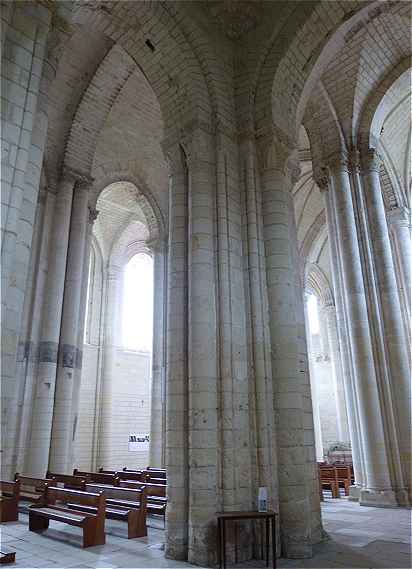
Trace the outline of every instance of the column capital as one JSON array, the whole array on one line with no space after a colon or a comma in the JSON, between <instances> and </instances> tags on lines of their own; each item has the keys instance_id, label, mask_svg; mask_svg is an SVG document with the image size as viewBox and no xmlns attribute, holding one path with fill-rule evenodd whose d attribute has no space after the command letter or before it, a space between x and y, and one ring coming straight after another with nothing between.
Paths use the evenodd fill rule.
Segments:
<instances>
[{"instance_id":1,"label":"column capital","mask_svg":"<svg viewBox=\"0 0 412 569\"><path fill-rule=\"evenodd\" d=\"M345 171L349 173L351 170L351 160L348 152L342 150L333 153L328 156L325 160L325 167L321 169L330 175L334 172L339 171Z\"/></svg>"},{"instance_id":2,"label":"column capital","mask_svg":"<svg viewBox=\"0 0 412 569\"><path fill-rule=\"evenodd\" d=\"M61 178L62 180L70 182L76 185L76 187L89 187L93 184L94 180L92 177L67 166L64 166L62 171Z\"/></svg>"},{"instance_id":3,"label":"column capital","mask_svg":"<svg viewBox=\"0 0 412 569\"><path fill-rule=\"evenodd\" d=\"M362 171L374 171L379 173L380 167L382 162L382 158L377 151L373 148L369 148L361 152L361 167Z\"/></svg>"},{"instance_id":4,"label":"column capital","mask_svg":"<svg viewBox=\"0 0 412 569\"><path fill-rule=\"evenodd\" d=\"M99 214L99 212L98 210L94 208L89 206L88 210L89 216L88 220L90 224L94 224Z\"/></svg>"},{"instance_id":5,"label":"column capital","mask_svg":"<svg viewBox=\"0 0 412 569\"><path fill-rule=\"evenodd\" d=\"M329 173L328 168L323 167L317 173L314 169L313 174L313 176L316 183L321 193L323 193L329 191L330 181L330 177Z\"/></svg>"},{"instance_id":6,"label":"column capital","mask_svg":"<svg viewBox=\"0 0 412 569\"><path fill-rule=\"evenodd\" d=\"M271 131L260 136L256 140L256 144L259 167L261 171L276 170L280 171L285 175L289 175L293 180L297 175L299 178L298 170L296 166L296 158L292 156L294 149L288 145L285 141L278 137L277 134Z\"/></svg>"}]
</instances>

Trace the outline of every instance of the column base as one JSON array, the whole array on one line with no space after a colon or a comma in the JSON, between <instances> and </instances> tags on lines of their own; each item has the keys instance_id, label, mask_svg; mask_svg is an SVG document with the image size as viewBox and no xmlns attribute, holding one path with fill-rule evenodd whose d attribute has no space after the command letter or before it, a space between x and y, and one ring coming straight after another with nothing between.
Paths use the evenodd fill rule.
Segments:
<instances>
[{"instance_id":1,"label":"column base","mask_svg":"<svg viewBox=\"0 0 412 569\"><path fill-rule=\"evenodd\" d=\"M391 490L383 490L383 491L367 489L362 489L360 492L359 504L362 506L378 507L385 508L397 508L399 504L398 503L395 492Z\"/></svg>"},{"instance_id":2,"label":"column base","mask_svg":"<svg viewBox=\"0 0 412 569\"><path fill-rule=\"evenodd\" d=\"M348 500L351 501L358 502L360 498L361 491L361 487L356 485L351 485L349 488L349 493Z\"/></svg>"}]
</instances>

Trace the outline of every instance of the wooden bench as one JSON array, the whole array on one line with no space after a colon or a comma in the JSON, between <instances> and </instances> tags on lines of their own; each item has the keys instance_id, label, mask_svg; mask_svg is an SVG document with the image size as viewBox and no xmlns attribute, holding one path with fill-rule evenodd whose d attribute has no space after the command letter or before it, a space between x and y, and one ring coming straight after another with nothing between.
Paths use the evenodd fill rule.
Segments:
<instances>
[{"instance_id":1,"label":"wooden bench","mask_svg":"<svg viewBox=\"0 0 412 569\"><path fill-rule=\"evenodd\" d=\"M139 470L127 469L125 466L122 471L117 473L119 476L121 480L134 480L142 483L146 481L147 477L143 470Z\"/></svg>"},{"instance_id":2,"label":"wooden bench","mask_svg":"<svg viewBox=\"0 0 412 569\"><path fill-rule=\"evenodd\" d=\"M54 473L47 471L46 475L46 479L54 479L54 485L59 488L61 484L65 489L80 490L85 490L86 482L87 482L86 478L82 477L63 474Z\"/></svg>"},{"instance_id":3,"label":"wooden bench","mask_svg":"<svg viewBox=\"0 0 412 569\"><path fill-rule=\"evenodd\" d=\"M0 552L0 564L7 564L14 563L15 561L16 552L14 550L10 549L5 546L2 546L3 549Z\"/></svg>"},{"instance_id":4,"label":"wooden bench","mask_svg":"<svg viewBox=\"0 0 412 569\"><path fill-rule=\"evenodd\" d=\"M0 488L1 492L0 501L0 522L7 522L18 521L18 505L20 490L20 481L0 481Z\"/></svg>"},{"instance_id":5,"label":"wooden bench","mask_svg":"<svg viewBox=\"0 0 412 569\"><path fill-rule=\"evenodd\" d=\"M120 480L120 486L126 488L133 488L137 489L142 487L146 487L147 512L150 514L163 516L165 516L167 501L166 492L167 486L164 484L151 484L132 481L124 481Z\"/></svg>"},{"instance_id":6,"label":"wooden bench","mask_svg":"<svg viewBox=\"0 0 412 569\"><path fill-rule=\"evenodd\" d=\"M42 501L29 507L29 530L35 532L41 532L49 527L49 521L53 520L82 528L83 532L83 548L98 545L104 545L105 541L105 533L104 529L105 519L105 497L102 492L94 493L48 486L46 490ZM81 506L89 506L93 507L93 512L87 512L77 509L76 505ZM67 505L69 501L71 505L70 509Z\"/></svg>"},{"instance_id":7,"label":"wooden bench","mask_svg":"<svg viewBox=\"0 0 412 569\"><path fill-rule=\"evenodd\" d=\"M162 478L166 480L167 479L166 470L166 469L157 468L148 466L145 472L150 475L149 476L153 477Z\"/></svg>"},{"instance_id":8,"label":"wooden bench","mask_svg":"<svg viewBox=\"0 0 412 569\"><path fill-rule=\"evenodd\" d=\"M349 466L335 466L339 486L344 488L345 495L348 496L349 494L349 488L351 484L351 471Z\"/></svg>"},{"instance_id":9,"label":"wooden bench","mask_svg":"<svg viewBox=\"0 0 412 569\"><path fill-rule=\"evenodd\" d=\"M74 468L73 476L77 477L81 477L85 479L88 484L93 482L98 484L102 484L112 486L119 486L119 476L115 475L103 473L99 473L80 471Z\"/></svg>"},{"instance_id":10,"label":"wooden bench","mask_svg":"<svg viewBox=\"0 0 412 569\"><path fill-rule=\"evenodd\" d=\"M20 490L19 501L27 501L35 503L39 501L43 496L44 493L47 486L55 484L55 479L45 479L37 478L33 477L23 476L18 473L15 474L15 481L20 480Z\"/></svg>"},{"instance_id":11,"label":"wooden bench","mask_svg":"<svg viewBox=\"0 0 412 569\"><path fill-rule=\"evenodd\" d=\"M330 489L332 494L332 498L340 498L339 488L339 484L337 476L336 468L333 466L319 466L319 475L322 487L322 489L325 488Z\"/></svg>"},{"instance_id":12,"label":"wooden bench","mask_svg":"<svg viewBox=\"0 0 412 569\"><path fill-rule=\"evenodd\" d=\"M105 469L102 467L100 467L98 472L100 473L107 474L116 475L117 471L113 470L109 470Z\"/></svg>"},{"instance_id":13,"label":"wooden bench","mask_svg":"<svg viewBox=\"0 0 412 569\"><path fill-rule=\"evenodd\" d=\"M106 518L111 519L128 521L128 539L146 537L147 533L146 516L147 512L146 505L146 490L144 486L138 489L121 488L114 486L107 486L91 483L86 485L86 490L92 492L103 491L106 498Z\"/></svg>"}]
</instances>

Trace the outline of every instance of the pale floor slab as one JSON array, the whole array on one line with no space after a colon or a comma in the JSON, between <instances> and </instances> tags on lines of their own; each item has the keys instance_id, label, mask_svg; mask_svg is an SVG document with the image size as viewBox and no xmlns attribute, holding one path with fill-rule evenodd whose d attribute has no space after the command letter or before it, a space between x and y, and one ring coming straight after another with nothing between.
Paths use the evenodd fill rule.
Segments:
<instances>
[{"instance_id":1,"label":"pale floor slab","mask_svg":"<svg viewBox=\"0 0 412 569\"><path fill-rule=\"evenodd\" d=\"M131 540L125 539L126 527L124 523L111 521L107 523L106 545L89 548L85 550L81 548L81 533L79 529L52 521L49 529L41 535L28 531L28 516L21 513L19 522L3 524L0 528L0 544L16 551L16 563L8 567L22 568L63 569L82 568L130 568L143 569L182 568L195 567L191 564L165 559L163 551L164 533L158 520L151 520L150 524L158 527L149 527L147 538ZM330 537L314 548L314 558L304 560L279 559L278 568L305 568L320 569L335 568L402 569L411 567L411 511L404 509L382 509L363 507L344 499L336 500L328 499L322 505L324 527ZM263 566L259 561L242 564L243 568Z\"/></svg>"}]
</instances>

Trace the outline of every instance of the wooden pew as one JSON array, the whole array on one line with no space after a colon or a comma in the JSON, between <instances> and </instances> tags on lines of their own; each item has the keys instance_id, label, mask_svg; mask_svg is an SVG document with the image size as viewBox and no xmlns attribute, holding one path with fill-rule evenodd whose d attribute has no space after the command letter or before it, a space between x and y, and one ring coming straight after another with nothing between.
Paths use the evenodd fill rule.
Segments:
<instances>
[{"instance_id":1,"label":"wooden pew","mask_svg":"<svg viewBox=\"0 0 412 569\"><path fill-rule=\"evenodd\" d=\"M146 506L146 490L144 486L138 489L123 488L115 486L106 486L93 483L86 484L87 491L94 492L103 491L106 498L106 518L127 521L128 525L128 539L146 537L147 535L146 515L147 511Z\"/></svg>"},{"instance_id":2,"label":"wooden pew","mask_svg":"<svg viewBox=\"0 0 412 569\"><path fill-rule=\"evenodd\" d=\"M332 498L340 498L339 487L339 483L338 481L336 468L333 466L319 466L319 472L322 488L326 488L330 489L332 494Z\"/></svg>"},{"instance_id":3,"label":"wooden pew","mask_svg":"<svg viewBox=\"0 0 412 569\"><path fill-rule=\"evenodd\" d=\"M141 482L145 482L147 478L146 473L142 470L135 470L124 467L122 471L121 472L125 474L120 475L120 471L117 473L121 479L122 480L126 480L128 479L137 481Z\"/></svg>"},{"instance_id":4,"label":"wooden pew","mask_svg":"<svg viewBox=\"0 0 412 569\"><path fill-rule=\"evenodd\" d=\"M137 488L146 487L147 512L150 514L159 515L164 517L166 509L167 503L166 490L167 488L165 484L160 485L158 484L152 484L129 481L128 480L124 481L120 480L120 486L126 488Z\"/></svg>"},{"instance_id":5,"label":"wooden pew","mask_svg":"<svg viewBox=\"0 0 412 569\"><path fill-rule=\"evenodd\" d=\"M80 490L85 490L86 482L86 478L77 476L62 474L54 473L47 471L46 475L46 479L54 479L54 485L57 486L63 485L65 489Z\"/></svg>"},{"instance_id":6,"label":"wooden pew","mask_svg":"<svg viewBox=\"0 0 412 569\"><path fill-rule=\"evenodd\" d=\"M103 473L98 473L81 471L74 469L72 476L85 478L87 483L95 482L93 483L103 484L111 486L119 486L119 476L115 475Z\"/></svg>"},{"instance_id":7,"label":"wooden pew","mask_svg":"<svg viewBox=\"0 0 412 569\"><path fill-rule=\"evenodd\" d=\"M105 533L104 529L105 519L105 509L106 505L104 493L94 493L48 486L46 490L42 501L29 507L29 527L30 531L37 532L43 531L49 527L49 521L53 520L65 523L82 528L83 532L83 548L92 546L105 544ZM93 507L93 512L85 512L76 508L76 505ZM69 501L73 507L69 508L67 504Z\"/></svg>"},{"instance_id":8,"label":"wooden pew","mask_svg":"<svg viewBox=\"0 0 412 569\"><path fill-rule=\"evenodd\" d=\"M109 470L105 469L102 467L100 467L98 472L100 473L107 474L116 475L116 472L118 471L113 470Z\"/></svg>"},{"instance_id":9,"label":"wooden pew","mask_svg":"<svg viewBox=\"0 0 412 569\"><path fill-rule=\"evenodd\" d=\"M20 492L19 501L27 501L35 503L39 501L43 496L45 489L48 485L52 485L56 483L54 479L45 479L37 478L33 477L23 476L18 473L15 474L15 481L20 480Z\"/></svg>"},{"instance_id":10,"label":"wooden pew","mask_svg":"<svg viewBox=\"0 0 412 569\"><path fill-rule=\"evenodd\" d=\"M15 562L15 558L16 552L10 549L9 549L5 546L3 546L3 550L1 551L0 552L0 564L8 564L13 563ZM7 552L6 548L7 549L9 550Z\"/></svg>"},{"instance_id":11,"label":"wooden pew","mask_svg":"<svg viewBox=\"0 0 412 569\"><path fill-rule=\"evenodd\" d=\"M142 473L129 471L124 471L124 470L116 473L117 477L118 476L120 481L124 480L128 480L138 482L145 483L146 479L146 475Z\"/></svg>"},{"instance_id":12,"label":"wooden pew","mask_svg":"<svg viewBox=\"0 0 412 569\"><path fill-rule=\"evenodd\" d=\"M351 471L349 465L343 466L338 465L340 466L335 465L337 476L339 486L344 488L345 495L348 496L349 494L349 487L351 484Z\"/></svg>"},{"instance_id":13,"label":"wooden pew","mask_svg":"<svg viewBox=\"0 0 412 569\"><path fill-rule=\"evenodd\" d=\"M0 481L0 489L1 493L0 500L0 522L5 522L18 521L18 505L20 490L20 481Z\"/></svg>"},{"instance_id":14,"label":"wooden pew","mask_svg":"<svg viewBox=\"0 0 412 569\"><path fill-rule=\"evenodd\" d=\"M166 479L167 477L166 473L166 469L157 468L148 466L146 469L146 473L149 474L150 477L154 477Z\"/></svg>"}]
</instances>

